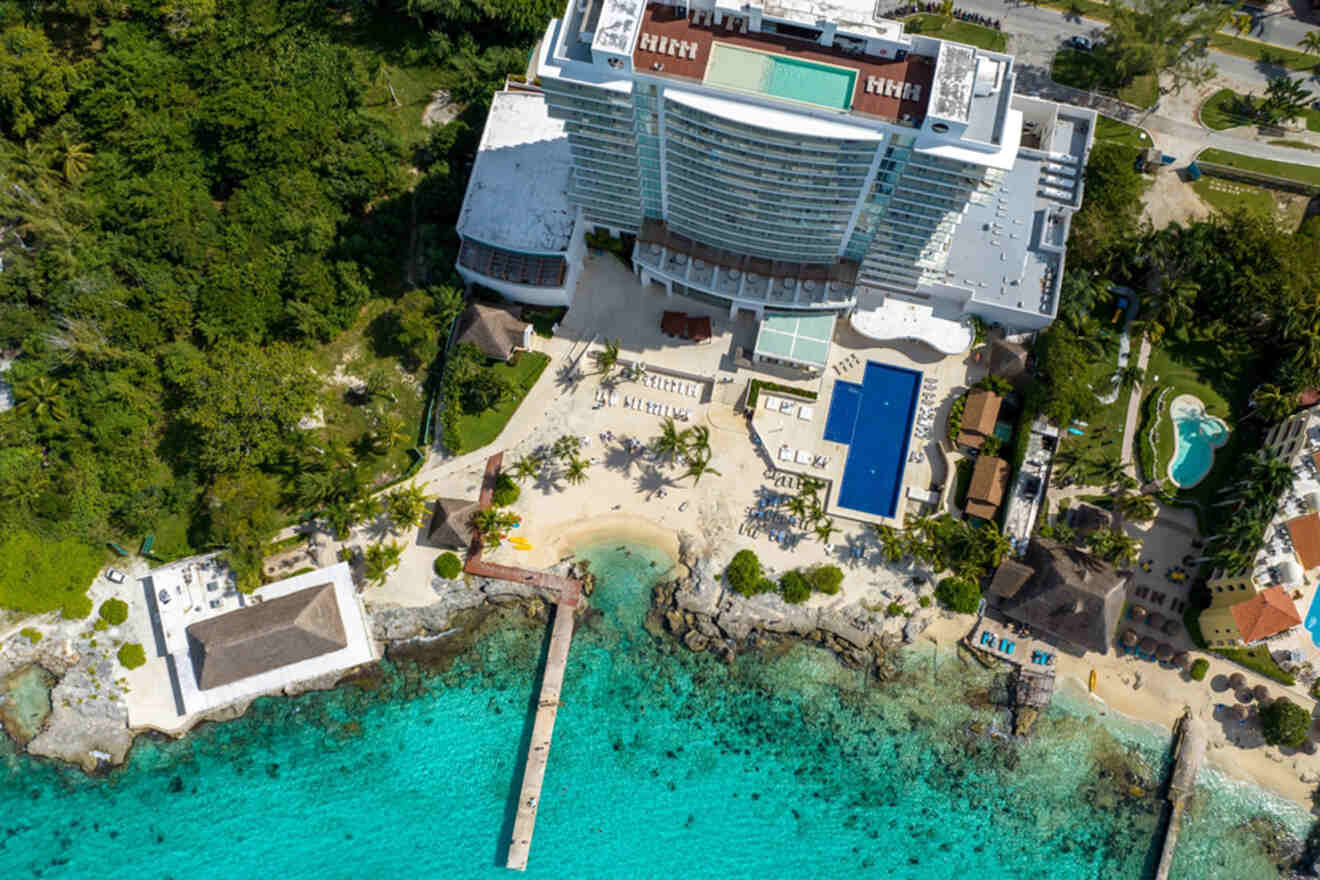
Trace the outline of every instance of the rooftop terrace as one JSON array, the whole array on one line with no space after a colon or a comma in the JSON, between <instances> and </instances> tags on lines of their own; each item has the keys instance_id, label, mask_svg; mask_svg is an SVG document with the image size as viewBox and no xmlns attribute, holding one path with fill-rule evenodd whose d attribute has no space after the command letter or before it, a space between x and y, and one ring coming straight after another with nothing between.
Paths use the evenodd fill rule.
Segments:
<instances>
[{"instance_id":1,"label":"rooftop terrace","mask_svg":"<svg viewBox=\"0 0 1320 880\"><path fill-rule=\"evenodd\" d=\"M773 54L803 69L841 68L856 73L838 105L831 101L805 101L895 122L907 120L917 125L925 115L935 71L935 60L922 55L908 55L902 60L867 56L858 51L823 46L816 42L779 33L743 31L734 18L726 18L719 27L709 23L705 16L685 17L672 7L650 3L643 14L633 58L637 72L727 87L723 74L712 78L710 64L716 44ZM768 83L765 88L751 89L784 100L803 103L802 97Z\"/></svg>"}]
</instances>

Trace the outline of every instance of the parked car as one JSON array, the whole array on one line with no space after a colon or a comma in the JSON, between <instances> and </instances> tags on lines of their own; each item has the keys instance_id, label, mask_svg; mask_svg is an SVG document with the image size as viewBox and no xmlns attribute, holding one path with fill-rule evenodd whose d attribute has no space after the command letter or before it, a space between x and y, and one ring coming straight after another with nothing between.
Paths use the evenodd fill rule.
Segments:
<instances>
[{"instance_id":1,"label":"parked car","mask_svg":"<svg viewBox=\"0 0 1320 880\"><path fill-rule=\"evenodd\" d=\"M126 578L125 574L117 569L113 568L108 568L104 576L113 583L118 584L124 583Z\"/></svg>"},{"instance_id":2,"label":"parked car","mask_svg":"<svg viewBox=\"0 0 1320 880\"><path fill-rule=\"evenodd\" d=\"M1080 35L1075 35L1065 40L1065 45L1072 48L1083 51L1091 51L1094 47L1094 42L1091 38Z\"/></svg>"}]
</instances>

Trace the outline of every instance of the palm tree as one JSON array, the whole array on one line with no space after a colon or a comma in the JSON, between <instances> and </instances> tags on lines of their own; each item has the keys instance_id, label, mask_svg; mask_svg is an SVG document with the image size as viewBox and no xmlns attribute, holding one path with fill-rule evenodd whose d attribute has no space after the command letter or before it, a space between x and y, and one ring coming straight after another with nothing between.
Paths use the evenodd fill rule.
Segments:
<instances>
[{"instance_id":1,"label":"palm tree","mask_svg":"<svg viewBox=\"0 0 1320 880\"><path fill-rule=\"evenodd\" d=\"M672 418L667 418L661 424L661 434L651 441L651 449L662 457L673 459L686 453L687 449L687 435L679 429Z\"/></svg>"},{"instance_id":2,"label":"palm tree","mask_svg":"<svg viewBox=\"0 0 1320 880\"><path fill-rule=\"evenodd\" d=\"M542 463L539 459L532 456L523 456L516 460L513 464L510 471L511 475L520 482L527 479L535 478L541 469Z\"/></svg>"},{"instance_id":3,"label":"palm tree","mask_svg":"<svg viewBox=\"0 0 1320 880\"><path fill-rule=\"evenodd\" d=\"M1127 473L1124 465L1118 457L1110 457L1091 462L1089 471L1105 485L1118 484Z\"/></svg>"},{"instance_id":4,"label":"palm tree","mask_svg":"<svg viewBox=\"0 0 1320 880\"><path fill-rule=\"evenodd\" d=\"M1111 504L1114 514L1122 519L1129 519L1139 522L1145 522L1154 518L1157 512L1157 504L1151 496L1132 493L1128 488L1122 487L1114 492L1111 496Z\"/></svg>"},{"instance_id":5,"label":"palm tree","mask_svg":"<svg viewBox=\"0 0 1320 880\"><path fill-rule=\"evenodd\" d=\"M343 499L334 501L325 508L324 515L325 521L331 532L341 540L347 539L355 521L353 506Z\"/></svg>"},{"instance_id":6,"label":"palm tree","mask_svg":"<svg viewBox=\"0 0 1320 880\"><path fill-rule=\"evenodd\" d=\"M381 503L376 498L369 496L364 496L352 502L350 508L353 522L358 523L375 519L381 512Z\"/></svg>"},{"instance_id":7,"label":"palm tree","mask_svg":"<svg viewBox=\"0 0 1320 880\"><path fill-rule=\"evenodd\" d=\"M17 385L14 390L18 410L29 414L38 420L62 421L67 415L65 408L61 389L58 383L44 376L36 376Z\"/></svg>"},{"instance_id":8,"label":"palm tree","mask_svg":"<svg viewBox=\"0 0 1320 880\"><path fill-rule=\"evenodd\" d=\"M808 501L804 496L798 495L789 499L786 505L790 512L801 519L805 519L808 508Z\"/></svg>"},{"instance_id":9,"label":"palm tree","mask_svg":"<svg viewBox=\"0 0 1320 880\"><path fill-rule=\"evenodd\" d=\"M560 436L553 445L552 450L554 455L564 461L567 461L575 457L581 446L581 438L576 435L568 434Z\"/></svg>"},{"instance_id":10,"label":"palm tree","mask_svg":"<svg viewBox=\"0 0 1320 880\"><path fill-rule=\"evenodd\" d=\"M383 585L387 578L390 570L398 565L401 557L402 549L396 541L388 544L380 543L369 545L364 554L364 573L369 583L375 586Z\"/></svg>"},{"instance_id":11,"label":"palm tree","mask_svg":"<svg viewBox=\"0 0 1320 880\"><path fill-rule=\"evenodd\" d=\"M815 536L823 543L828 543L832 534L837 530L832 519L827 518L818 522L814 527Z\"/></svg>"},{"instance_id":12,"label":"palm tree","mask_svg":"<svg viewBox=\"0 0 1320 880\"><path fill-rule=\"evenodd\" d=\"M1297 44L1307 54L1315 53L1320 54L1320 32L1312 31L1306 34Z\"/></svg>"},{"instance_id":13,"label":"palm tree","mask_svg":"<svg viewBox=\"0 0 1320 880\"><path fill-rule=\"evenodd\" d=\"M1116 370L1113 376L1115 382L1123 391L1129 391L1133 388L1141 383L1144 377L1144 370L1135 364L1130 364L1123 368Z\"/></svg>"},{"instance_id":14,"label":"palm tree","mask_svg":"<svg viewBox=\"0 0 1320 880\"><path fill-rule=\"evenodd\" d=\"M979 542L991 568L996 567L1012 552L1012 543L1009 537L1005 535L997 528L993 526L987 526L979 529Z\"/></svg>"},{"instance_id":15,"label":"palm tree","mask_svg":"<svg viewBox=\"0 0 1320 880\"><path fill-rule=\"evenodd\" d=\"M58 157L61 163L64 179L70 184L74 183L87 171L92 155L88 144L74 141L67 132L62 132L59 138L59 153Z\"/></svg>"},{"instance_id":16,"label":"palm tree","mask_svg":"<svg viewBox=\"0 0 1320 880\"><path fill-rule=\"evenodd\" d=\"M593 358L596 362L601 374L606 377L618 363L620 351L620 341L616 339L612 341L605 341L603 350L593 353Z\"/></svg>"},{"instance_id":17,"label":"palm tree","mask_svg":"<svg viewBox=\"0 0 1320 880\"><path fill-rule=\"evenodd\" d=\"M576 485L585 482L588 478L588 469L589 463L585 460L575 456L569 460L564 473L564 478L570 483Z\"/></svg>"},{"instance_id":18,"label":"palm tree","mask_svg":"<svg viewBox=\"0 0 1320 880\"><path fill-rule=\"evenodd\" d=\"M336 473L322 469L311 469L299 473L295 481L295 492L300 503L313 508L332 500L338 495L338 478Z\"/></svg>"},{"instance_id":19,"label":"palm tree","mask_svg":"<svg viewBox=\"0 0 1320 880\"><path fill-rule=\"evenodd\" d=\"M704 426L697 425L683 432L681 436L685 447L684 453L688 458L710 459L709 429Z\"/></svg>"},{"instance_id":20,"label":"palm tree","mask_svg":"<svg viewBox=\"0 0 1320 880\"><path fill-rule=\"evenodd\" d=\"M898 563L906 553L906 548L899 532L890 525L872 523L871 528L881 546L882 553L887 561L891 563Z\"/></svg>"},{"instance_id":21,"label":"palm tree","mask_svg":"<svg viewBox=\"0 0 1320 880\"><path fill-rule=\"evenodd\" d=\"M1263 421L1270 424L1281 421L1291 414L1297 403L1297 395L1292 392L1288 392L1274 384L1263 384L1256 389L1251 396L1251 402L1254 408L1254 413L1260 416Z\"/></svg>"},{"instance_id":22,"label":"palm tree","mask_svg":"<svg viewBox=\"0 0 1320 880\"><path fill-rule=\"evenodd\" d=\"M688 468L684 475L693 477L695 486L699 481L701 476L707 473L721 475L721 472L714 468L709 463L709 456L702 458L690 458L688 461Z\"/></svg>"},{"instance_id":23,"label":"palm tree","mask_svg":"<svg viewBox=\"0 0 1320 880\"><path fill-rule=\"evenodd\" d=\"M397 489L387 495L385 505L396 532L401 532L419 526L425 516L428 499L422 487L411 485Z\"/></svg>"}]
</instances>

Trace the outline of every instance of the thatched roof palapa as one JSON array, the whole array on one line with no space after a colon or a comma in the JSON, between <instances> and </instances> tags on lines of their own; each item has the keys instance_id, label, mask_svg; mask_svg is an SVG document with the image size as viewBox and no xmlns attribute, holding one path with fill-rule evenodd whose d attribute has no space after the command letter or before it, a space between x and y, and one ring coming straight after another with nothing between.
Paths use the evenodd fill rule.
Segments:
<instances>
[{"instance_id":1,"label":"thatched roof palapa","mask_svg":"<svg viewBox=\"0 0 1320 880\"><path fill-rule=\"evenodd\" d=\"M1024 561L1035 573L1012 597L999 600L998 608L1006 616L1052 637L1075 651L1106 654L1111 650L1123 609L1125 587L1130 574L1116 572L1111 565L1081 550L1038 538L1029 543Z\"/></svg>"},{"instance_id":2,"label":"thatched roof palapa","mask_svg":"<svg viewBox=\"0 0 1320 880\"><path fill-rule=\"evenodd\" d=\"M1135 631L1130 629L1122 634L1122 641L1124 645L1130 648L1135 647L1139 644L1140 638Z\"/></svg>"},{"instance_id":3,"label":"thatched roof palapa","mask_svg":"<svg viewBox=\"0 0 1320 880\"><path fill-rule=\"evenodd\" d=\"M1156 641L1150 637L1144 637L1140 643L1140 650L1145 654L1153 654L1158 646Z\"/></svg>"},{"instance_id":4,"label":"thatched roof palapa","mask_svg":"<svg viewBox=\"0 0 1320 880\"><path fill-rule=\"evenodd\" d=\"M1236 690L1239 690L1245 687L1246 682L1245 675L1236 672L1230 675L1229 680L1230 687Z\"/></svg>"},{"instance_id":5,"label":"thatched roof palapa","mask_svg":"<svg viewBox=\"0 0 1320 880\"><path fill-rule=\"evenodd\" d=\"M1134 605L1130 612L1133 619L1140 621L1144 621L1149 616L1149 612L1142 606L1138 605Z\"/></svg>"},{"instance_id":6,"label":"thatched roof palapa","mask_svg":"<svg viewBox=\"0 0 1320 880\"><path fill-rule=\"evenodd\" d=\"M1184 651L1180 651L1175 653L1172 659L1173 664L1178 668L1183 669L1188 668L1190 664L1190 658L1188 652Z\"/></svg>"}]
</instances>

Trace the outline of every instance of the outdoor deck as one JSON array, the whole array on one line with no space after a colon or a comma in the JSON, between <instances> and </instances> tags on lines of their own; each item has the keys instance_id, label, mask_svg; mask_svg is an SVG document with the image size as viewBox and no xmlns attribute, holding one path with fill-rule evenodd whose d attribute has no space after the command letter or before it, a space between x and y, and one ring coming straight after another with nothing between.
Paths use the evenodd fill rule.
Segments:
<instances>
[{"instance_id":1,"label":"outdoor deck","mask_svg":"<svg viewBox=\"0 0 1320 880\"><path fill-rule=\"evenodd\" d=\"M556 606L552 635L548 650L535 719L524 772L512 836L505 867L520 871L526 869L559 701L574 628L574 611L581 599L581 581L547 572L485 562L481 557L483 546L481 536L475 536L464 569L469 574L532 585L556 597L553 601ZM503 455L501 451L488 459L480 495L480 508L489 509Z\"/></svg>"}]
</instances>

